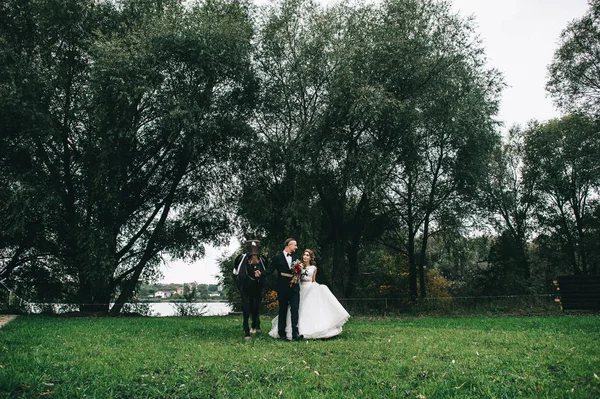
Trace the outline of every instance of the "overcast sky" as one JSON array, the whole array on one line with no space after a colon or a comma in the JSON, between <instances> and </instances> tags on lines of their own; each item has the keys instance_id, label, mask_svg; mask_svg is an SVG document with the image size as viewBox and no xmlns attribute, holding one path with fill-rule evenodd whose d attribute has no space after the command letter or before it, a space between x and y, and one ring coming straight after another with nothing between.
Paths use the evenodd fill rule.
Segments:
<instances>
[{"instance_id":1,"label":"overcast sky","mask_svg":"<svg viewBox=\"0 0 600 399\"><path fill-rule=\"evenodd\" d=\"M464 16L474 16L478 31L486 51L489 65L500 70L504 77L507 86L502 95L502 100L498 119L504 123L504 130L515 124L525 125L531 118L542 121L561 116L545 93L545 85L547 78L547 67L551 62L561 32L570 21L583 15L589 7L586 0L454 0L454 10ZM193 264L182 262L172 262L163 268L164 278L161 282L172 283L194 282L203 283L216 283L218 271L217 259L224 254L229 255L235 250L235 241L229 247L207 248L207 255L204 259Z\"/></svg>"},{"instance_id":2,"label":"overcast sky","mask_svg":"<svg viewBox=\"0 0 600 399\"><path fill-rule=\"evenodd\" d=\"M474 15L488 59L489 65L501 71L508 86L503 92L500 112L498 118L507 128L515 124L524 124L531 119L546 120L560 116L545 92L545 85L547 78L547 66L551 63L554 52L557 48L560 34L570 21L583 15L588 8L587 0L454 0L454 7L461 15Z\"/></svg>"}]
</instances>

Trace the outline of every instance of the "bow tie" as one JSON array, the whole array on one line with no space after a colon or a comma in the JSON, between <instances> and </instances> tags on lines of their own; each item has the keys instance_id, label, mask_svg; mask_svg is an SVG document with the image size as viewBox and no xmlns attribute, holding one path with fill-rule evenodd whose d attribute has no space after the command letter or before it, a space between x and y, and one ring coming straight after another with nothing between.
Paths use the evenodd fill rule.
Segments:
<instances>
[{"instance_id":1,"label":"bow tie","mask_svg":"<svg viewBox=\"0 0 600 399\"><path fill-rule=\"evenodd\" d=\"M291 257L291 254L287 253L286 252L286 257Z\"/></svg>"}]
</instances>

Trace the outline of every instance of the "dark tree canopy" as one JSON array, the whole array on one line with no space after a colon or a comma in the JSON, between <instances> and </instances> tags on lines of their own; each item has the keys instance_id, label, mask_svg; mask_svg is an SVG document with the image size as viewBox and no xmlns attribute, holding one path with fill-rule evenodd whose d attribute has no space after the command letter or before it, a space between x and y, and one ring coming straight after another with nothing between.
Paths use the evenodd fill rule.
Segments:
<instances>
[{"instance_id":1,"label":"dark tree canopy","mask_svg":"<svg viewBox=\"0 0 600 399\"><path fill-rule=\"evenodd\" d=\"M182 1L178 0L31 0L8 0L0 3L0 279L32 300L77 303L85 310L119 313L141 283L158 277L163 257L198 258L207 243L220 243L232 234L262 241L264 254L276 253L290 235L318 254L319 278L339 296L406 294L413 301L428 294L448 292L444 280L468 294L525 292L560 268L554 265L568 263L572 273L597 273L600 226L598 146L600 1L591 1L588 13L565 28L549 72L548 90L561 109L572 113L560 119L511 129L507 142L501 144L497 114L503 81L497 70L489 68L472 20L453 13L449 2L429 0L387 0L376 3L346 2L324 5L312 0L280 0L261 7L239 0ZM469 237L473 225L493 228L498 236Z\"/></svg>"},{"instance_id":2,"label":"dark tree canopy","mask_svg":"<svg viewBox=\"0 0 600 399\"><path fill-rule=\"evenodd\" d=\"M554 59L549 67L549 79L547 83L547 90L561 109L568 111L574 111L578 110L598 114L600 110L600 0L589 0L589 11L582 18L572 21L561 34L559 46L554 55Z\"/></svg>"},{"instance_id":3,"label":"dark tree canopy","mask_svg":"<svg viewBox=\"0 0 600 399\"><path fill-rule=\"evenodd\" d=\"M242 195L240 213L246 220L248 229L281 241L288 235L298 235L301 244L318 249L333 290L338 295L351 296L358 282L360 257L364 246L394 228L408 239L386 237L386 241L408 255L411 262L412 292L416 295L417 263L424 266L427 238L444 218L458 217L460 197L474 189L485 167L488 155L498 139L492 116L497 112L497 99L502 83L496 71L486 69L482 51L469 23L450 13L448 5L430 1L394 0L371 6L348 3L324 9L309 1L284 1L266 9L259 35L257 61L263 96L256 118L257 140L261 149L246 176L253 176ZM421 275L423 296L425 278Z\"/></svg>"},{"instance_id":4,"label":"dark tree canopy","mask_svg":"<svg viewBox=\"0 0 600 399\"><path fill-rule=\"evenodd\" d=\"M597 196L600 185L600 130L597 121L587 116L579 114L574 114L544 123L532 123L525 132L525 178L530 181L535 181L536 212L542 232L554 235L561 241L573 274L593 274L599 269L595 261L590 262L591 246L594 222L593 214L597 204Z\"/></svg>"},{"instance_id":5,"label":"dark tree canopy","mask_svg":"<svg viewBox=\"0 0 600 399\"><path fill-rule=\"evenodd\" d=\"M201 255L203 242L216 242L229 231L227 208L230 149L248 129L244 117L250 103L253 84L250 60L252 30L247 5L242 2L212 1L184 6L177 1L125 1L119 2L73 1L56 2L41 0L28 2L4 1L1 34L3 66L2 118L3 159L10 167L2 170L7 183L1 188L16 211L27 192L37 193L31 198L31 222L14 231L7 255L16 255L29 244L28 234L40 234L48 244L34 250L46 273L61 277L63 300L76 300L84 310L108 310L109 302L116 297L115 314L132 295L140 279L153 277L164 253L180 256L195 252ZM43 276L24 267L22 271L11 266L13 276L28 274L35 281ZM18 158L22 165L17 169L13 158ZM41 230L34 229L36 223L42 223Z\"/></svg>"}]
</instances>

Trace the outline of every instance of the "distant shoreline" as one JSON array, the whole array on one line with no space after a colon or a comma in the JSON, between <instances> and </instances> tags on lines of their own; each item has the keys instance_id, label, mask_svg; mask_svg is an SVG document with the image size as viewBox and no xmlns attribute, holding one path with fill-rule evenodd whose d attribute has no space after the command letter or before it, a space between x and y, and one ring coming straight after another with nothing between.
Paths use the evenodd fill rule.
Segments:
<instances>
[{"instance_id":1,"label":"distant shoreline","mask_svg":"<svg viewBox=\"0 0 600 399\"><path fill-rule=\"evenodd\" d=\"M174 299L148 298L150 299L137 299L134 303L159 303L157 302L164 303L185 303L189 302L183 299L184 298ZM198 299L188 303L226 303L227 301L225 297L220 299Z\"/></svg>"}]
</instances>

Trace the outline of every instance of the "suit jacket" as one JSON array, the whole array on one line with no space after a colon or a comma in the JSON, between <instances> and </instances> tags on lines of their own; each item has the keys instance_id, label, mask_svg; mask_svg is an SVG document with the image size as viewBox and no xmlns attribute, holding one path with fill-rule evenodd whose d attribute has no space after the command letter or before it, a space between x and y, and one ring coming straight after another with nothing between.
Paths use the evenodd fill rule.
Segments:
<instances>
[{"instance_id":1,"label":"suit jacket","mask_svg":"<svg viewBox=\"0 0 600 399\"><path fill-rule=\"evenodd\" d=\"M285 290L299 290L299 284L296 284L292 287L288 287L292 277L286 277L281 275L281 273L292 274L292 272L282 251L273 257L271 262L264 274L267 276L271 274L276 270L278 271L278 276L277 280L276 287L277 292L285 292ZM292 255L292 263L298 259L293 253Z\"/></svg>"}]
</instances>

